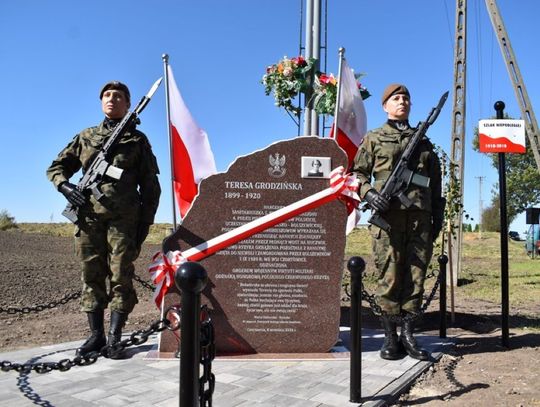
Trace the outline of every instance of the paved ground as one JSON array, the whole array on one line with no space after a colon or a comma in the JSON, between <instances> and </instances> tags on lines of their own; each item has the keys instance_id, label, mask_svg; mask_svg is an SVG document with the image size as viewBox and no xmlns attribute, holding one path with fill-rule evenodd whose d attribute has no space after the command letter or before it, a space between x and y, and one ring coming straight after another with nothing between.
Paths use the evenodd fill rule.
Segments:
<instances>
[{"instance_id":1,"label":"paved ground","mask_svg":"<svg viewBox=\"0 0 540 407\"><path fill-rule=\"evenodd\" d=\"M179 360L151 358L156 352L158 337L152 336L145 344L129 350L129 357L124 360L112 360L101 358L94 364L82 367L75 367L66 372L54 371L46 374L9 372L0 372L0 406L39 406L179 406ZM341 334L342 343L329 354L310 359L232 359L216 358L211 367L216 376L216 385L212 404L217 407L279 406L288 407L316 407L335 406L352 407L360 403L350 403L350 362L348 350L348 332L344 330ZM362 385L361 390L363 406L381 406L401 393L417 376L434 363L446 346L451 346L450 342L434 336L417 336L419 342L433 353L434 359L427 362L420 362L409 357L396 361L384 361L379 358L378 351L382 342L382 332L375 330L363 330L362 343ZM72 358L79 341L0 354L0 360L22 363L34 363Z\"/></svg>"}]
</instances>

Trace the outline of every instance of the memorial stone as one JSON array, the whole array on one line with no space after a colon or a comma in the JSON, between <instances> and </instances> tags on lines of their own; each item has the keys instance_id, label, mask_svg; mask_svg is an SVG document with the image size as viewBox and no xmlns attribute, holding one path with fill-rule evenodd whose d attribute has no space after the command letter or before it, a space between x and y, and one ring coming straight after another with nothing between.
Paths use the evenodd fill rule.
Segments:
<instances>
[{"instance_id":1,"label":"memorial stone","mask_svg":"<svg viewBox=\"0 0 540 407\"><path fill-rule=\"evenodd\" d=\"M215 330L216 349L218 354L274 353L325 353L336 343L339 332L341 282L344 258L347 211L344 203L336 199L243 240L200 261L207 271L209 279L202 297L202 303L208 305ZM201 181L199 194L180 227L164 241L163 251L186 250L329 187L329 172L340 165L346 167L347 157L332 139L308 136L277 142L264 149L236 159L227 172L213 175ZM175 352L178 346L179 335L165 330L160 337L159 353ZM178 291L173 287L165 297L163 309L181 302Z\"/></svg>"}]
</instances>

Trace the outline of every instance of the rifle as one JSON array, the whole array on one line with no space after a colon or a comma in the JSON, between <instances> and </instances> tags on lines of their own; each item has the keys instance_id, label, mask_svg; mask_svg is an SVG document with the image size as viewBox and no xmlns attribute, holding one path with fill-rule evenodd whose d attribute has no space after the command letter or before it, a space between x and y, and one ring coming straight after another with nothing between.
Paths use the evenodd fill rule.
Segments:
<instances>
[{"instance_id":1,"label":"rifle","mask_svg":"<svg viewBox=\"0 0 540 407\"><path fill-rule=\"evenodd\" d=\"M441 97L437 106L429 114L427 120L419 123L415 132L406 146L397 164L393 169L390 175L380 193L383 196L390 202L396 196L407 209L412 205L412 201L404 194L411 183L423 187L429 187L430 178L415 173L408 168L409 161L416 148L426 133L429 126L435 122L450 92L446 91ZM387 221L381 215L378 211L372 210L371 216L368 220L369 223L379 227L388 232L391 228Z\"/></svg>"},{"instance_id":2,"label":"rifle","mask_svg":"<svg viewBox=\"0 0 540 407\"><path fill-rule=\"evenodd\" d=\"M108 155L111 149L131 125L138 122L138 115L142 112L161 83L162 78L159 78L152 86L147 95L143 96L133 111L128 111L120 123L117 124L109 137L103 145L77 185L77 189L82 192L90 191L98 201L105 195L101 192L100 187L105 176L118 180L122 177L123 169L111 165L107 160ZM69 203L61 214L75 224L79 221L79 207Z\"/></svg>"}]
</instances>

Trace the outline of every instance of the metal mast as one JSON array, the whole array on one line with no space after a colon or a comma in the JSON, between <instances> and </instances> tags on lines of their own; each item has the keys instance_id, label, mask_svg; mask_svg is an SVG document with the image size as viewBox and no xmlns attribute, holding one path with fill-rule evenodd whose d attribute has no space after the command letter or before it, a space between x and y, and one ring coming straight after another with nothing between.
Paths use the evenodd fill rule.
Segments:
<instances>
[{"instance_id":1,"label":"metal mast","mask_svg":"<svg viewBox=\"0 0 540 407\"><path fill-rule=\"evenodd\" d=\"M501 50L516 96L520 108L522 119L525 121L526 131L538 170L540 173L540 152L539 148L540 144L539 134L537 121L522 77L509 39L500 13L495 0L486 0L486 5L493 28L497 36Z\"/></svg>"},{"instance_id":2,"label":"metal mast","mask_svg":"<svg viewBox=\"0 0 540 407\"><path fill-rule=\"evenodd\" d=\"M451 163L450 167L451 175L450 183L454 186L451 188L459 194L460 208L456 218L451 220L454 226L454 233L451 233L449 238L450 268L451 277L450 281L452 286L456 286L459 272L461 270L462 224L463 189L464 171L465 137L465 114L466 92L466 16L467 3L466 0L457 0L456 3L454 63L454 87L453 106L451 134Z\"/></svg>"},{"instance_id":3,"label":"metal mast","mask_svg":"<svg viewBox=\"0 0 540 407\"><path fill-rule=\"evenodd\" d=\"M320 70L320 39L321 7L321 0L306 0L306 15L305 38L305 58L315 58L317 61L314 68L315 72ZM313 108L312 92L308 92L305 97L304 124L304 135L318 135L319 131L319 116Z\"/></svg>"}]
</instances>

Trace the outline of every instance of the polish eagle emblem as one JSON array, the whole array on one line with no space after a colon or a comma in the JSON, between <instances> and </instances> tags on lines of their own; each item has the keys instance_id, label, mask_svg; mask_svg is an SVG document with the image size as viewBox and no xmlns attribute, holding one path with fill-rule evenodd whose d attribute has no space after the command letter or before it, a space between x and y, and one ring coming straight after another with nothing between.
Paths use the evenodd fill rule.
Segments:
<instances>
[{"instance_id":1,"label":"polish eagle emblem","mask_svg":"<svg viewBox=\"0 0 540 407\"><path fill-rule=\"evenodd\" d=\"M285 155L280 155L278 152L273 155L269 155L269 162L271 166L268 169L268 174L274 177L279 178L284 176L286 172L285 165L286 159Z\"/></svg>"}]
</instances>

